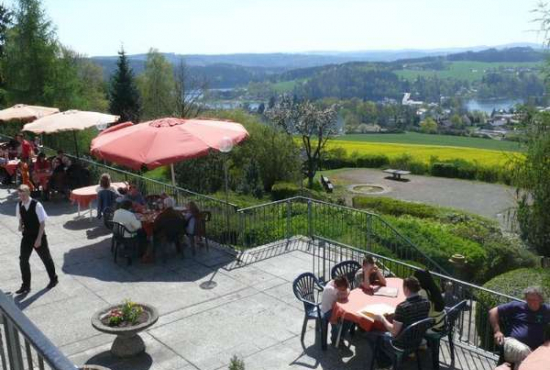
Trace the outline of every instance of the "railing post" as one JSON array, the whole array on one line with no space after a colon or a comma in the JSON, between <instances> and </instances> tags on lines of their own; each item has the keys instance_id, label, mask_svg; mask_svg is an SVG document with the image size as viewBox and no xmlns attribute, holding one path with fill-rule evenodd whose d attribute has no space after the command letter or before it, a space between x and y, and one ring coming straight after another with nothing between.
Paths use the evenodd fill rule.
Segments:
<instances>
[{"instance_id":1,"label":"railing post","mask_svg":"<svg viewBox=\"0 0 550 370\"><path fill-rule=\"evenodd\" d=\"M23 364L23 360L21 351L21 347L19 337L17 330L12 323L8 320L6 320L4 325L6 337L6 341L8 356L9 361L11 370L24 370Z\"/></svg>"},{"instance_id":2,"label":"railing post","mask_svg":"<svg viewBox=\"0 0 550 370\"><path fill-rule=\"evenodd\" d=\"M289 241L291 234L291 219L292 205L290 200L288 200L286 201L287 205L287 212L286 219L287 217L286 224L286 236L287 242Z\"/></svg>"},{"instance_id":3,"label":"railing post","mask_svg":"<svg viewBox=\"0 0 550 370\"><path fill-rule=\"evenodd\" d=\"M307 209L308 229L308 237L311 241L313 235L313 231L312 214L312 204L311 199L308 199L307 202Z\"/></svg>"},{"instance_id":4,"label":"railing post","mask_svg":"<svg viewBox=\"0 0 550 370\"><path fill-rule=\"evenodd\" d=\"M372 251L372 244L371 246L372 239L371 234L372 236L372 216L371 214L367 214L366 235L367 233L367 249L368 251Z\"/></svg>"},{"instance_id":5,"label":"railing post","mask_svg":"<svg viewBox=\"0 0 550 370\"><path fill-rule=\"evenodd\" d=\"M326 276L326 244L324 240L320 240L319 242L319 246L322 257L322 278L325 283L327 281Z\"/></svg>"}]
</instances>

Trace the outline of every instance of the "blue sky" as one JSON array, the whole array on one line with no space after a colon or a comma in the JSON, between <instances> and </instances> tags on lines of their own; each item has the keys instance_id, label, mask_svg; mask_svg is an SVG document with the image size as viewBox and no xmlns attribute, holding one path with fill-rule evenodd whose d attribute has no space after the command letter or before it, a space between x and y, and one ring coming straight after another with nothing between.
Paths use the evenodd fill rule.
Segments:
<instances>
[{"instance_id":1,"label":"blue sky","mask_svg":"<svg viewBox=\"0 0 550 370\"><path fill-rule=\"evenodd\" d=\"M47 13L56 25L59 40L77 51L91 56L116 54L122 43L129 54L143 53L153 46L161 51L185 54L218 54L252 52L296 52L326 50L346 51L355 50L421 49L505 44L515 42L542 43L542 36L535 31L539 27L533 21L537 16L531 12L537 6L538 0L43 0ZM13 4L16 0L6 0L7 5Z\"/></svg>"}]
</instances>

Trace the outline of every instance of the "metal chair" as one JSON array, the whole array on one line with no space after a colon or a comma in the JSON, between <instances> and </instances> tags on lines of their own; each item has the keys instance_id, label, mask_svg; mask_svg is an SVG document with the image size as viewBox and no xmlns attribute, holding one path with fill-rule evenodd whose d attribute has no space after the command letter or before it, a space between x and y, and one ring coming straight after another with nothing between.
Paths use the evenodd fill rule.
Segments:
<instances>
[{"instance_id":1,"label":"metal chair","mask_svg":"<svg viewBox=\"0 0 550 370\"><path fill-rule=\"evenodd\" d=\"M355 279L355 276L358 270L362 267L361 264L354 260L346 260L348 261L343 261L339 263L332 267L331 272L331 279L334 279L339 276L345 276L348 280L350 286L350 290L356 288L357 286Z\"/></svg>"},{"instance_id":2,"label":"metal chair","mask_svg":"<svg viewBox=\"0 0 550 370\"><path fill-rule=\"evenodd\" d=\"M303 343L308 321L314 319L316 320L316 330L320 330L321 334L321 341L322 349L326 350L327 345L326 340L326 329L324 326L320 307L320 303L317 303L316 294L323 291L323 288L320 284L316 276L312 273L306 272L298 276L293 283L293 289L294 295L304 304L304 319L301 334L301 342Z\"/></svg>"},{"instance_id":3,"label":"metal chair","mask_svg":"<svg viewBox=\"0 0 550 370\"><path fill-rule=\"evenodd\" d=\"M136 239L137 233L129 231L123 224L116 222L111 222L113 226L113 245L114 261L116 264L117 260L118 250L120 245L123 245L126 250L130 249L135 247L136 243ZM126 256L128 265L131 265L132 261L131 257L128 253ZM131 235L128 237L125 235Z\"/></svg>"},{"instance_id":4,"label":"metal chair","mask_svg":"<svg viewBox=\"0 0 550 370\"><path fill-rule=\"evenodd\" d=\"M400 332L397 337L391 339L391 345L394 355L392 359L393 365L393 370L398 370L404 358L413 352L417 360L417 364L418 370L422 370L422 367L418 349L427 330L433 326L436 321L432 318L426 318L411 324ZM375 358L377 357L380 346L379 342L383 339L380 336L376 341L374 346L370 369L374 369Z\"/></svg>"},{"instance_id":5,"label":"metal chair","mask_svg":"<svg viewBox=\"0 0 550 370\"><path fill-rule=\"evenodd\" d=\"M433 331L426 333L425 337L431 349L432 359L432 368L435 370L439 370L439 354L440 342L443 337L447 336L449 344L451 360L451 367L454 368L455 359L454 352L454 344L453 339L455 323L462 311L466 308L467 300L463 300L454 306L448 309L443 318L445 322L443 330L437 332Z\"/></svg>"}]
</instances>

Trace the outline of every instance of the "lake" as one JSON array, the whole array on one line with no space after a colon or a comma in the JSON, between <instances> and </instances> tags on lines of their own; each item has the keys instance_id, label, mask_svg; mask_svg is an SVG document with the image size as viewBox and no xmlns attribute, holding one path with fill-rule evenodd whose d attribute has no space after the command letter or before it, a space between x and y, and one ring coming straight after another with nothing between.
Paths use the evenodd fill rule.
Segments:
<instances>
[{"instance_id":1,"label":"lake","mask_svg":"<svg viewBox=\"0 0 550 370\"><path fill-rule=\"evenodd\" d=\"M468 111L480 111L491 114L494 108L496 111L503 109L507 111L511 108L515 107L515 105L524 103L521 99L494 99L488 100L473 99L466 101L464 105Z\"/></svg>"}]
</instances>

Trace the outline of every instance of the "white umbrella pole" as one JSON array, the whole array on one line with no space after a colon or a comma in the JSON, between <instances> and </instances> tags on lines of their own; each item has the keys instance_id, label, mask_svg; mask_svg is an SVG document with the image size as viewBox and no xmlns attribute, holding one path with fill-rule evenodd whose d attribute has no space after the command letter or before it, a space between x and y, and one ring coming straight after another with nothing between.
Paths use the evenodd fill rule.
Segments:
<instances>
[{"instance_id":1,"label":"white umbrella pole","mask_svg":"<svg viewBox=\"0 0 550 370\"><path fill-rule=\"evenodd\" d=\"M172 163L170 166L171 170L171 174L172 184L174 186L176 186L175 173L174 169L174 165Z\"/></svg>"}]
</instances>

